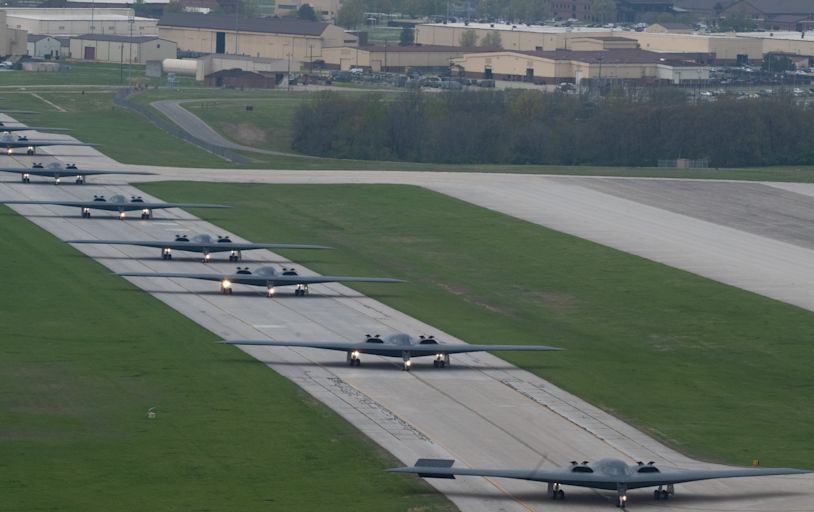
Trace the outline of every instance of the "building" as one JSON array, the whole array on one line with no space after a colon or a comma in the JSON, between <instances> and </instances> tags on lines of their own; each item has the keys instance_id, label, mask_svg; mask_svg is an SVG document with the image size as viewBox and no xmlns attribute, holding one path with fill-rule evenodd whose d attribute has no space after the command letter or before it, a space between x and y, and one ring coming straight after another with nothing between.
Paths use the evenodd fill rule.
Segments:
<instances>
[{"instance_id":1,"label":"building","mask_svg":"<svg viewBox=\"0 0 814 512\"><path fill-rule=\"evenodd\" d=\"M771 31L747 33L700 33L618 30L603 28L536 26L470 23L451 23L447 24L427 24L416 26L416 42L425 45L455 46L460 44L461 34L468 29L474 31L479 38L490 32L499 32L502 47L507 50L520 51L551 51L563 49L575 50L574 42L586 38L592 39L618 37L636 40L642 50L666 53L684 53L710 55L721 65L747 61L758 62L768 53L785 53L806 56L814 56L814 32L785 32Z\"/></svg>"},{"instance_id":2,"label":"building","mask_svg":"<svg viewBox=\"0 0 814 512\"><path fill-rule=\"evenodd\" d=\"M161 39L154 36L127 36L86 34L71 39L71 54L73 58L93 61L138 64L142 64L148 61L161 60L169 58L175 58L177 53L177 45L173 42Z\"/></svg>"},{"instance_id":3,"label":"building","mask_svg":"<svg viewBox=\"0 0 814 512\"><path fill-rule=\"evenodd\" d=\"M322 59L323 47L355 46L359 43L357 37L347 33L339 27L325 23L286 19L263 18L241 19L226 15L177 14L171 13L163 16L159 23L160 38L176 42L180 50L201 53L233 54L276 59L284 59L307 62Z\"/></svg>"},{"instance_id":4,"label":"building","mask_svg":"<svg viewBox=\"0 0 814 512\"><path fill-rule=\"evenodd\" d=\"M574 19L584 21L592 21L592 16L591 12L592 0L553 0L551 3L551 13L553 18L561 20L565 20Z\"/></svg>"},{"instance_id":5,"label":"building","mask_svg":"<svg viewBox=\"0 0 814 512\"><path fill-rule=\"evenodd\" d=\"M617 49L613 50L587 51L561 50L538 52L520 52L510 51L468 54L453 60L453 67L462 75L474 78L493 78L502 80L556 83L565 81L579 83L585 80L607 80L645 82L665 81L676 84L709 80L709 68L696 62L696 56L685 54L667 54L650 52L639 49Z\"/></svg>"},{"instance_id":6,"label":"building","mask_svg":"<svg viewBox=\"0 0 814 512\"><path fill-rule=\"evenodd\" d=\"M206 85L213 87L242 88L267 89L276 87L283 78L282 74L272 76L268 76L258 73L236 69L229 69L215 72L206 76L205 81Z\"/></svg>"},{"instance_id":7,"label":"building","mask_svg":"<svg viewBox=\"0 0 814 512\"><path fill-rule=\"evenodd\" d=\"M65 0L65 7L74 8L92 8L96 9L103 8L133 8L137 2L133 0ZM139 0L140 5L139 12L143 15L157 18L161 16L165 7L169 4L170 0Z\"/></svg>"},{"instance_id":8,"label":"building","mask_svg":"<svg viewBox=\"0 0 814 512\"><path fill-rule=\"evenodd\" d=\"M0 9L0 57L21 56L27 54L27 38L28 34L26 30L9 27L7 23L7 13Z\"/></svg>"},{"instance_id":9,"label":"building","mask_svg":"<svg viewBox=\"0 0 814 512\"><path fill-rule=\"evenodd\" d=\"M665 22L660 22L649 25L644 31L650 33L678 33L689 34L693 32L693 27L689 25L681 23Z\"/></svg>"},{"instance_id":10,"label":"building","mask_svg":"<svg viewBox=\"0 0 814 512\"><path fill-rule=\"evenodd\" d=\"M734 15L742 15L753 19L759 28L767 30L807 30L814 29L814 3L810 0L738 0L721 11L721 16L725 18Z\"/></svg>"},{"instance_id":11,"label":"building","mask_svg":"<svg viewBox=\"0 0 814 512\"><path fill-rule=\"evenodd\" d=\"M453 58L460 57L468 53L479 51L483 52L490 51L486 49L466 48L458 46L369 46L367 47L349 47L329 48L323 49L323 60L328 67L348 70L354 67L369 69L374 72L385 71L399 72L411 69L448 69Z\"/></svg>"},{"instance_id":12,"label":"building","mask_svg":"<svg viewBox=\"0 0 814 512\"><path fill-rule=\"evenodd\" d=\"M138 17L134 16L132 9L122 9L18 8L3 8L6 14L9 27L24 30L31 34L42 34L54 36L74 36L82 34L130 35L139 36L158 35L157 19Z\"/></svg>"},{"instance_id":13,"label":"building","mask_svg":"<svg viewBox=\"0 0 814 512\"><path fill-rule=\"evenodd\" d=\"M57 59L68 56L61 53L62 47L62 43L57 39L53 37L45 35L29 34L27 38L27 54L32 57L36 58L51 59Z\"/></svg>"}]
</instances>

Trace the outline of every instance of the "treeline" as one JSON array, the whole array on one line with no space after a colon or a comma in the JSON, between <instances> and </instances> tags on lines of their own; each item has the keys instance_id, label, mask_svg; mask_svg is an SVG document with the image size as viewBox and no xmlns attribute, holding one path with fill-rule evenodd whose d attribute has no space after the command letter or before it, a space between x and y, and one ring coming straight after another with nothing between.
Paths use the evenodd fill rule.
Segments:
<instances>
[{"instance_id":1,"label":"treeline","mask_svg":"<svg viewBox=\"0 0 814 512\"><path fill-rule=\"evenodd\" d=\"M617 93L601 99L533 91L488 91L428 94L415 92L393 95L358 95L326 92L300 107L295 114L293 148L305 154L339 158L447 163L655 166L659 159L708 159L711 167L725 167L814 164L814 109L788 96L751 99L720 98L714 102L691 103L678 91L654 89L647 93Z\"/></svg>"}]
</instances>

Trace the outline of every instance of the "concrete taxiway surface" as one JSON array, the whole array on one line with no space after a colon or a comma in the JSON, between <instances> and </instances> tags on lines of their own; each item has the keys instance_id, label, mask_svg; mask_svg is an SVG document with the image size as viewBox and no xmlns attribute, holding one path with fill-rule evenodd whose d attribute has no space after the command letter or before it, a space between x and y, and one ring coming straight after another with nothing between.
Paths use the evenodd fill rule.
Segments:
<instances>
[{"instance_id":1,"label":"concrete taxiway surface","mask_svg":"<svg viewBox=\"0 0 814 512\"><path fill-rule=\"evenodd\" d=\"M361 368L347 367L342 353L269 347L247 349L250 353L313 394L407 464L419 457L455 458L463 466L496 467L548 467L562 465L571 460L595 460L602 457L657 461L664 466L707 467L674 451L596 408L532 375L485 353L453 357L452 369L434 370L428 362L417 358L413 372L402 372L393 360L365 356ZM768 253L777 248L768 242L792 245L593 190L570 178L450 175L347 173L246 173L242 171L164 170L161 178L228 178L232 181L288 180L386 182L390 180L423 181L425 186L524 218L571 226L572 232L584 230L598 238L613 239L622 232L624 243L632 243L641 230L688 253L709 251L705 238L725 233L746 237ZM435 334L450 343L459 341L341 285L314 285L311 297L299 298L281 288L279 298L266 299L261 291L237 286L234 296L219 295L217 283L178 279L166 280L139 278L133 281L176 309L224 338L327 339L357 340L366 332ZM631 492L631 508L661 510L810 510L814 499L811 476L705 482L678 486L676 500L655 503L649 490ZM228 234L179 210L159 211L153 221L117 221L114 215L95 213L92 219L80 219L77 210L56 206L20 206L14 208L60 238L89 238L170 239L177 233ZM551 502L545 495L545 485L496 479L464 478L431 481L463 510L592 510L613 505L612 493L567 488L566 502ZM193 256L163 262L156 249L122 246L81 246L82 250L115 271L200 271L234 267L219 257L209 267ZM0 186L0 198L61 199L83 200L95 194L146 194L124 185L92 185L117 181L122 178L99 177L82 186L25 185L4 181ZM68 147L81 167L86 158L96 166L105 163L93 149ZM246 257L280 263L282 258L264 250ZM532 355L544 364L557 353L542 353ZM716 247L722 259L731 257L732 248ZM382 285L381 293L398 293L398 285ZM617 231L610 230L615 221L624 221ZM18 159L29 166L31 157ZM646 236L639 244L650 247ZM678 229L680 235L661 232Z\"/></svg>"}]
</instances>

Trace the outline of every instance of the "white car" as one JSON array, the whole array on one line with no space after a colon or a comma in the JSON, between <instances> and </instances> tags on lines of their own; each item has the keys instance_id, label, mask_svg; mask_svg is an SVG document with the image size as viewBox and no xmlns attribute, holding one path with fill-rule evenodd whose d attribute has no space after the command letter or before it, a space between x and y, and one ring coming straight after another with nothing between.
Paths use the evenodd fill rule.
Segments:
<instances>
[{"instance_id":1,"label":"white car","mask_svg":"<svg viewBox=\"0 0 814 512\"><path fill-rule=\"evenodd\" d=\"M0 69L11 69L13 65L14 64L10 61L7 60L5 61L0 62Z\"/></svg>"}]
</instances>

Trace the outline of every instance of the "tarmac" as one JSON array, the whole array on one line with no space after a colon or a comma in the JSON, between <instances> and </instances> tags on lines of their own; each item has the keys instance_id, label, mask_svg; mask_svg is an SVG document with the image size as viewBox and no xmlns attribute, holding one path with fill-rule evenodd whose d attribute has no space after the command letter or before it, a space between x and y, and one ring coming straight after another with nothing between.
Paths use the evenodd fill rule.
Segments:
<instances>
[{"instance_id":1,"label":"tarmac","mask_svg":"<svg viewBox=\"0 0 814 512\"><path fill-rule=\"evenodd\" d=\"M420 457L454 458L460 466L506 468L562 466L573 460L595 460L606 457L657 462L661 465L703 469L712 465L689 459L597 408L537 377L488 354L453 356L451 369L433 369L430 361L416 359L413 372L401 372L398 360L365 356L360 367L348 367L341 352L255 346L245 351L292 380L366 433L369 437L408 465ZM718 221L718 198L722 193L736 203L738 192L712 191L710 182L675 180L618 180L498 174L207 170L133 167L158 172L160 176L130 178L287 183L402 183L419 185L493 209L618 248L812 309L812 261L805 221L780 233L763 233L736 213ZM220 295L217 283L177 279L132 278L134 283L223 338L318 339L357 340L366 332L432 334L449 343L463 342L339 284L313 286L311 296L300 298L282 288L277 299L264 298L263 291L237 286L233 296ZM814 477L808 475L712 481L679 485L673 501L653 501L651 490L631 491L629 508L637 510L806 511L814 510ZM544 483L465 477L454 480L428 480L464 511L587 510L614 506L615 493L566 487L566 501L549 501ZM177 233L230 234L177 209L156 212L154 221L120 220L101 211L84 220L76 210L55 206L15 206L16 210L61 239L88 238L171 239ZM207 267L194 255L163 262L158 250L138 247L89 245L77 247L114 271L203 271L234 267L221 257ZM123 183L123 177L90 178L87 185L22 185L14 175L0 178L0 198L84 200L95 194L145 194ZM748 184L780 225L814 203L814 186ZM55 148L63 161L75 161L82 167L108 165L124 170L91 148ZM708 207L681 213L667 204L690 187L709 192ZM268 251L246 253L247 258L280 264L286 260ZM558 356L555 352L532 355L542 367ZM24 167L48 157L15 157ZM382 285L381 294L398 293L398 285Z\"/></svg>"}]
</instances>

